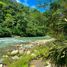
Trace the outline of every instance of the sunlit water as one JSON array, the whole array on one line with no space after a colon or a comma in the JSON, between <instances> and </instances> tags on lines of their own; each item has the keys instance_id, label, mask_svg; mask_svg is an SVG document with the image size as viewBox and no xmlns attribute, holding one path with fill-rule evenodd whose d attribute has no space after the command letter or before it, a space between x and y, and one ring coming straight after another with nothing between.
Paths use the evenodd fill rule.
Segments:
<instances>
[{"instance_id":1,"label":"sunlit water","mask_svg":"<svg viewBox=\"0 0 67 67\"><path fill-rule=\"evenodd\" d=\"M45 39L50 38L49 36L44 36L46 37L23 37L15 38L17 37L13 38L0 38L0 48L3 47L4 47L17 44L20 43L31 42L32 41Z\"/></svg>"}]
</instances>

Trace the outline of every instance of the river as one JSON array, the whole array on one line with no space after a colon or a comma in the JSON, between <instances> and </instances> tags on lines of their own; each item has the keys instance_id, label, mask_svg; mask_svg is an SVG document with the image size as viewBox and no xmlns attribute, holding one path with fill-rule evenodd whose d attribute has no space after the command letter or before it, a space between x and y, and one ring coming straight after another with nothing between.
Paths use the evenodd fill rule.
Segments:
<instances>
[{"instance_id":1,"label":"river","mask_svg":"<svg viewBox=\"0 0 67 67\"><path fill-rule=\"evenodd\" d=\"M49 39L51 37L47 36L43 36L45 37L15 37L11 38L5 37L7 38L0 38L0 48L2 48L8 46L14 45L20 43L31 42L32 41L45 39Z\"/></svg>"}]
</instances>

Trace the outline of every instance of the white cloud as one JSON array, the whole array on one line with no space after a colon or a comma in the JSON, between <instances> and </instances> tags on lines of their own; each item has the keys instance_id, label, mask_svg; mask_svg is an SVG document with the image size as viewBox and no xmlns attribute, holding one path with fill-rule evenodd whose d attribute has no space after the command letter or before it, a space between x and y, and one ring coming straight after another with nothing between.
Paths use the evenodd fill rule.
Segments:
<instances>
[{"instance_id":1,"label":"white cloud","mask_svg":"<svg viewBox=\"0 0 67 67\"><path fill-rule=\"evenodd\" d=\"M15 0L20 3L22 1L19 0Z\"/></svg>"}]
</instances>

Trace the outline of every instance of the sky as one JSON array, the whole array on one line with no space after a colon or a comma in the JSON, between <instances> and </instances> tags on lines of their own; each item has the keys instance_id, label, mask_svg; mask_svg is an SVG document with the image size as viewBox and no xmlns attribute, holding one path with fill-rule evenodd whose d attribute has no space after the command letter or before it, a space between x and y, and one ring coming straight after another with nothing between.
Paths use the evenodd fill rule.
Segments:
<instances>
[{"instance_id":1,"label":"sky","mask_svg":"<svg viewBox=\"0 0 67 67\"><path fill-rule=\"evenodd\" d=\"M17 0L17 2L21 3L32 8L36 8L37 9L41 12L43 12L48 9L48 7L42 8L37 8L36 5L36 3L37 5L36 0ZM47 3L49 3L50 0L42 0L41 3L43 1Z\"/></svg>"}]
</instances>

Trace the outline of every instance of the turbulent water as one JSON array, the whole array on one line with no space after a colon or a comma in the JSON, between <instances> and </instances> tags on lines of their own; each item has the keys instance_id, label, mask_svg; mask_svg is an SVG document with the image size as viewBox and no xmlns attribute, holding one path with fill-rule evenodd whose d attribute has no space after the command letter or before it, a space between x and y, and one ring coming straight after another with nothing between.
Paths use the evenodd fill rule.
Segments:
<instances>
[{"instance_id":1,"label":"turbulent water","mask_svg":"<svg viewBox=\"0 0 67 67\"><path fill-rule=\"evenodd\" d=\"M13 38L0 38L0 48L3 47L9 46L12 45L19 43L29 42L32 41L42 39L46 39L51 37L47 36L44 36L46 37L23 37L15 38L17 37Z\"/></svg>"}]
</instances>

